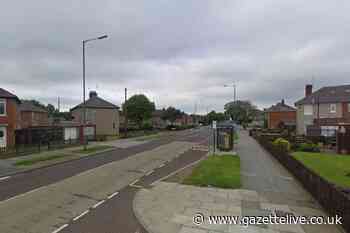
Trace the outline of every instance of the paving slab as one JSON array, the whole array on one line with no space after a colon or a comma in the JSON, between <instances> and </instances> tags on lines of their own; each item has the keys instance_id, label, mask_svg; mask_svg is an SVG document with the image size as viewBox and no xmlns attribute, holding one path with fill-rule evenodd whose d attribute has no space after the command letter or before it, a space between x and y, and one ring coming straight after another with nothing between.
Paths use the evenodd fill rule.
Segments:
<instances>
[{"instance_id":1,"label":"paving slab","mask_svg":"<svg viewBox=\"0 0 350 233\"><path fill-rule=\"evenodd\" d=\"M136 195L133 204L134 213L140 222L149 233L168 233L199 232L226 233L230 232L243 233L330 233L342 233L341 229L333 225L306 225L294 224L290 225L262 224L255 224L253 223L240 225L231 223L214 224L210 224L207 216L263 216L276 215L288 213L297 216L328 216L319 208L312 208L298 205L293 201L293 205L276 203L272 201L266 203L266 199L260 197L259 193L256 191L240 189L232 190L212 188L207 188L163 182L160 182L150 189L141 189ZM204 222L200 224L194 224L194 216L198 216L199 212L204 218ZM220 197L220 202L216 202L218 197Z\"/></svg>"}]
</instances>

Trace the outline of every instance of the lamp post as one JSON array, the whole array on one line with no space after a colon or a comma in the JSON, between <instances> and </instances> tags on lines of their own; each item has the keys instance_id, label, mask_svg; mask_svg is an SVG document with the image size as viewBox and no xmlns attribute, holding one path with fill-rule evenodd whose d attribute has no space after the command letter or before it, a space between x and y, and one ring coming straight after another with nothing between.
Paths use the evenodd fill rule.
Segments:
<instances>
[{"instance_id":1,"label":"lamp post","mask_svg":"<svg viewBox=\"0 0 350 233\"><path fill-rule=\"evenodd\" d=\"M224 87L233 87L234 89L234 102L236 102L236 84L234 83L231 85L224 85Z\"/></svg>"},{"instance_id":2,"label":"lamp post","mask_svg":"<svg viewBox=\"0 0 350 233\"><path fill-rule=\"evenodd\" d=\"M86 43L91 41L104 39L108 37L107 35L103 35L95 38L92 38L85 40L82 41L83 47L83 134L84 146L84 150L86 150L86 142L85 135L86 117L86 108L85 103L86 105L86 101L85 88L86 90L85 83L85 45Z\"/></svg>"}]
</instances>

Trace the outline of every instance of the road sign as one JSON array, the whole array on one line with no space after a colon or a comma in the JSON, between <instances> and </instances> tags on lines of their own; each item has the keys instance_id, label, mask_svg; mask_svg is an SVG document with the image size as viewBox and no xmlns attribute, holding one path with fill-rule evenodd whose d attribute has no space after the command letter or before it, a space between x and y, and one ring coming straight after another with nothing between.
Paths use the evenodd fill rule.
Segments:
<instances>
[{"instance_id":1,"label":"road sign","mask_svg":"<svg viewBox=\"0 0 350 233\"><path fill-rule=\"evenodd\" d=\"M218 122L214 121L212 123L212 128L215 129L217 128L217 123Z\"/></svg>"}]
</instances>

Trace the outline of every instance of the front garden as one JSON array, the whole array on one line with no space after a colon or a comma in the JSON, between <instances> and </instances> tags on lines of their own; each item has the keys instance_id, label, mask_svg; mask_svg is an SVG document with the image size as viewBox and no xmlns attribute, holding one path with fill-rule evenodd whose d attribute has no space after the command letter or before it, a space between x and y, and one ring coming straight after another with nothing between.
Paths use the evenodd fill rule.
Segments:
<instances>
[{"instance_id":1,"label":"front garden","mask_svg":"<svg viewBox=\"0 0 350 233\"><path fill-rule=\"evenodd\" d=\"M295 158L301 162L307 167L322 177L331 182L339 186L350 188L350 156L338 155L326 153L321 153L303 152L297 151L299 152L293 152L292 154Z\"/></svg>"}]
</instances>

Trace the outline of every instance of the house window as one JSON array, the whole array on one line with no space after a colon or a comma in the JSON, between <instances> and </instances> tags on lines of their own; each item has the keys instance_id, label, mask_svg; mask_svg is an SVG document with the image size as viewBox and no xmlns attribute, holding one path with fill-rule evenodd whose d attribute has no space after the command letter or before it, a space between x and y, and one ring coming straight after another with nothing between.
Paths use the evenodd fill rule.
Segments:
<instances>
[{"instance_id":1,"label":"house window","mask_svg":"<svg viewBox=\"0 0 350 233\"><path fill-rule=\"evenodd\" d=\"M330 104L330 113L336 113L336 104Z\"/></svg>"},{"instance_id":2,"label":"house window","mask_svg":"<svg viewBox=\"0 0 350 233\"><path fill-rule=\"evenodd\" d=\"M304 115L313 115L313 106L311 105L305 105L304 108Z\"/></svg>"},{"instance_id":3,"label":"house window","mask_svg":"<svg viewBox=\"0 0 350 233\"><path fill-rule=\"evenodd\" d=\"M6 116L6 100L2 99L0 99L0 116Z\"/></svg>"}]
</instances>

